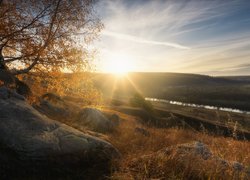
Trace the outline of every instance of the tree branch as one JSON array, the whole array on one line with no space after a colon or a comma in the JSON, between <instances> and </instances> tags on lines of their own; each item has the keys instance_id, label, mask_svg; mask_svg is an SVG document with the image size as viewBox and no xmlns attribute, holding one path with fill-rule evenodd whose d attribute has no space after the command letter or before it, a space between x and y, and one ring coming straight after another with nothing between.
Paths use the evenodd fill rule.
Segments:
<instances>
[{"instance_id":1,"label":"tree branch","mask_svg":"<svg viewBox=\"0 0 250 180\"><path fill-rule=\"evenodd\" d=\"M14 75L17 75L27 73L38 63L39 57L37 57L30 66L24 69L20 70L15 70L11 73Z\"/></svg>"},{"instance_id":2,"label":"tree branch","mask_svg":"<svg viewBox=\"0 0 250 180\"><path fill-rule=\"evenodd\" d=\"M8 68L5 63L4 60L4 58L2 54L3 47L0 47L0 69L4 69L7 70Z\"/></svg>"},{"instance_id":3,"label":"tree branch","mask_svg":"<svg viewBox=\"0 0 250 180\"><path fill-rule=\"evenodd\" d=\"M41 18L44 16L44 12L52 5L49 5L43 9L38 15L37 13L37 16L33 18L33 19L30 23L25 26L24 26L20 29L9 34L8 34L1 38L1 41L9 37L14 36L14 35L19 33L28 28L31 26Z\"/></svg>"},{"instance_id":4,"label":"tree branch","mask_svg":"<svg viewBox=\"0 0 250 180\"><path fill-rule=\"evenodd\" d=\"M50 24L48 36L46 41L45 42L45 43L39 51L38 54L37 58L36 58L30 66L24 69L20 70L16 70L11 74L15 75L27 73L37 64L39 59L40 59L40 54L48 45L50 41L52 33L52 31L56 17L57 13L58 13L58 9L60 5L61 0L58 0L55 10L55 11Z\"/></svg>"},{"instance_id":5,"label":"tree branch","mask_svg":"<svg viewBox=\"0 0 250 180\"><path fill-rule=\"evenodd\" d=\"M12 57L7 56L5 57L4 58L4 62L7 63L11 62L22 59L23 58L28 56L26 56Z\"/></svg>"}]
</instances>

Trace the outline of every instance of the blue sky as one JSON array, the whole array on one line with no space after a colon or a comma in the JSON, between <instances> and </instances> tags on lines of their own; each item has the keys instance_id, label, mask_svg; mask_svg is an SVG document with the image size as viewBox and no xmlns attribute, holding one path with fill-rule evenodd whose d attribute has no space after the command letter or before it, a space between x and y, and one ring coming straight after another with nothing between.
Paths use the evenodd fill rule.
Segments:
<instances>
[{"instance_id":1,"label":"blue sky","mask_svg":"<svg viewBox=\"0 0 250 180\"><path fill-rule=\"evenodd\" d=\"M112 69L119 69L120 66L126 67L128 71L171 72L194 73L214 75L250 75L250 0L145 0L100 0L96 6L96 11L104 24L105 28L100 35L100 40L95 43L95 47L99 50L97 65L97 70L102 71L112 71Z\"/></svg>"}]
</instances>

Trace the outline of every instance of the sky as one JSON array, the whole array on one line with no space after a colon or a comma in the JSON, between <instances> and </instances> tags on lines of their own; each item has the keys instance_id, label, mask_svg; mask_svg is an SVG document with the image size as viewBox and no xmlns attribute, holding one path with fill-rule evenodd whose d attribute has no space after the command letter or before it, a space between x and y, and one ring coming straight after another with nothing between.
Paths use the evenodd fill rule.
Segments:
<instances>
[{"instance_id":1,"label":"sky","mask_svg":"<svg viewBox=\"0 0 250 180\"><path fill-rule=\"evenodd\" d=\"M94 45L98 50L96 65L97 71L107 72L124 67L126 71L145 72L170 72L193 73L212 75L250 75L250 0L100 0L95 7L96 12L104 24L104 28L100 35L99 39Z\"/></svg>"}]
</instances>

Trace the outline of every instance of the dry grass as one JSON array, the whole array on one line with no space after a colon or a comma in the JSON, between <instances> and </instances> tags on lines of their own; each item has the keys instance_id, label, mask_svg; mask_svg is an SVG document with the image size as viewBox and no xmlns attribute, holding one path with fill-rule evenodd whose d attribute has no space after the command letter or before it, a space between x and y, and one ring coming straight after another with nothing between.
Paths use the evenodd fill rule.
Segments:
<instances>
[{"instance_id":1,"label":"dry grass","mask_svg":"<svg viewBox=\"0 0 250 180\"><path fill-rule=\"evenodd\" d=\"M119 167L114 169L111 179L171 179L239 179L243 179L243 175L240 173L236 174L232 169L228 168L224 169L213 161L209 160L202 160L197 157L190 157L183 159L171 155L169 156L158 152L169 146L174 146L178 144L187 143L194 141L201 141L208 146L214 155L229 161L237 161L241 163L246 167L250 167L250 142L246 141L237 141L231 138L215 137L202 133L194 132L190 130L176 129L161 129L145 127L137 122L136 117L123 114L124 113L115 112L111 110L105 110L106 113L117 113L122 119L121 124L117 131L109 135L110 142L121 152L122 156L118 161L114 162L114 167ZM135 132L135 127L140 127L145 129L150 133L150 137L145 136L142 134Z\"/></svg>"}]
</instances>

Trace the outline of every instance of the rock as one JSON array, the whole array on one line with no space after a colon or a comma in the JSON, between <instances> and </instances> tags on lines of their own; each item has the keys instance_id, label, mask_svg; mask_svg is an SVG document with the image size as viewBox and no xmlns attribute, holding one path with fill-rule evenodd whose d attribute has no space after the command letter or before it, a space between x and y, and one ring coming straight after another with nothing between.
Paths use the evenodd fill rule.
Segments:
<instances>
[{"instance_id":1,"label":"rock","mask_svg":"<svg viewBox=\"0 0 250 180\"><path fill-rule=\"evenodd\" d=\"M10 90L4 86L0 87L0 98L3 99L8 99L10 96Z\"/></svg>"},{"instance_id":2,"label":"rock","mask_svg":"<svg viewBox=\"0 0 250 180\"><path fill-rule=\"evenodd\" d=\"M210 150L205 144L201 142L196 141L190 143L180 144L176 146L172 146L167 148L164 152L166 155L177 158L179 161L183 162L188 159L190 155L194 156L198 156L202 158L200 159L205 162L207 160L209 160L210 164L212 162L218 166L222 170L230 169L230 168L234 171L240 172L246 176L250 176L250 174L247 170L245 166L240 163L236 161L231 162L227 160L221 158L213 154ZM158 152L161 153L162 151Z\"/></svg>"},{"instance_id":3,"label":"rock","mask_svg":"<svg viewBox=\"0 0 250 180\"><path fill-rule=\"evenodd\" d=\"M131 160L127 166L131 175L135 179L142 179L141 176L145 179L170 179L189 179L250 179L250 170L248 166L245 166L239 162L234 161L230 161L223 159L216 155L212 153L208 146L203 143L204 142L195 141L193 142L175 145L159 151L155 152L150 152L147 154L138 155ZM174 177L172 173L174 173Z\"/></svg>"},{"instance_id":4,"label":"rock","mask_svg":"<svg viewBox=\"0 0 250 180\"><path fill-rule=\"evenodd\" d=\"M18 95L15 91L10 89L5 86L1 86L0 89L0 99L1 99L15 98L21 100L25 100L25 98L19 94Z\"/></svg>"},{"instance_id":5,"label":"rock","mask_svg":"<svg viewBox=\"0 0 250 180\"><path fill-rule=\"evenodd\" d=\"M1 81L5 84L3 85L10 86L15 86L15 76L10 73L9 71L1 69L0 72L0 81Z\"/></svg>"},{"instance_id":6,"label":"rock","mask_svg":"<svg viewBox=\"0 0 250 180\"><path fill-rule=\"evenodd\" d=\"M212 156L212 154L210 150L206 145L201 142L196 141L196 142L191 143L181 144L177 146L177 153L181 154L185 154L190 153L196 155L198 155L202 157L202 159L206 160Z\"/></svg>"},{"instance_id":7,"label":"rock","mask_svg":"<svg viewBox=\"0 0 250 180\"><path fill-rule=\"evenodd\" d=\"M64 124L52 120L41 114L26 102L17 98L12 97L8 98L0 98L0 170L1 178L5 179L26 178L41 178L45 179L58 178L83 179L90 176L93 179L99 178L104 174L108 173L110 169L110 160L119 156L118 152L111 144L107 142L81 132ZM5 89L1 89L0 92L2 91L6 93Z\"/></svg>"},{"instance_id":8,"label":"rock","mask_svg":"<svg viewBox=\"0 0 250 180\"><path fill-rule=\"evenodd\" d=\"M85 130L90 130L95 132L104 133L111 132L119 125L120 119L119 121L119 116L115 115L115 114L108 118L99 110L94 108L83 108L83 109L79 106L71 102L67 101L56 95L52 93L47 93L40 98L40 102L37 104L32 105L40 112L53 119L67 124L74 124L74 127L81 130L85 128Z\"/></svg>"},{"instance_id":9,"label":"rock","mask_svg":"<svg viewBox=\"0 0 250 180\"><path fill-rule=\"evenodd\" d=\"M51 93L47 93L43 95L42 95L38 103L33 105L33 107L50 118L66 123L66 122L73 121L75 118L77 114L80 109L79 107L73 104L63 100L61 97L55 94Z\"/></svg>"},{"instance_id":10,"label":"rock","mask_svg":"<svg viewBox=\"0 0 250 180\"><path fill-rule=\"evenodd\" d=\"M43 101L40 101L39 105L34 105L35 108L40 112L44 114L53 119L57 120L61 122L63 122L67 120L72 119L74 115L73 116L73 112L70 111L68 107L64 105L60 105L53 103L49 102L51 101L41 100Z\"/></svg>"},{"instance_id":11,"label":"rock","mask_svg":"<svg viewBox=\"0 0 250 180\"><path fill-rule=\"evenodd\" d=\"M53 102L58 103L59 102L64 103L63 99L59 96L53 93L46 93L42 95L41 98L41 99Z\"/></svg>"},{"instance_id":12,"label":"rock","mask_svg":"<svg viewBox=\"0 0 250 180\"><path fill-rule=\"evenodd\" d=\"M112 114L110 118L109 119L113 122L114 126L117 126L115 127L119 126L120 122L120 117L116 114Z\"/></svg>"},{"instance_id":13,"label":"rock","mask_svg":"<svg viewBox=\"0 0 250 180\"><path fill-rule=\"evenodd\" d=\"M230 166L229 162L228 161L217 156L214 156L213 159L215 160L216 164L224 168L229 168Z\"/></svg>"},{"instance_id":14,"label":"rock","mask_svg":"<svg viewBox=\"0 0 250 180\"><path fill-rule=\"evenodd\" d=\"M17 93L27 98L28 97L31 95L32 95L32 94L31 90L27 84L22 81L21 81L17 78L15 78L16 84L16 89Z\"/></svg>"},{"instance_id":15,"label":"rock","mask_svg":"<svg viewBox=\"0 0 250 180\"><path fill-rule=\"evenodd\" d=\"M162 126L170 128L177 127L181 127L181 128L185 127L185 125L182 120L178 118L172 114L168 117L162 118L160 118L164 121L164 125L162 122L163 125Z\"/></svg>"},{"instance_id":16,"label":"rock","mask_svg":"<svg viewBox=\"0 0 250 180\"><path fill-rule=\"evenodd\" d=\"M28 85L21 81L16 77L8 71L6 70L1 70L0 68L0 86L3 83L4 86L11 87L11 88L16 90L17 93L25 97L27 97L32 94L30 89Z\"/></svg>"},{"instance_id":17,"label":"rock","mask_svg":"<svg viewBox=\"0 0 250 180\"><path fill-rule=\"evenodd\" d=\"M232 162L232 168L237 171L243 171L245 167L240 163L238 162Z\"/></svg>"},{"instance_id":18,"label":"rock","mask_svg":"<svg viewBox=\"0 0 250 180\"><path fill-rule=\"evenodd\" d=\"M196 141L193 142L171 146L166 149L155 152L150 152L147 154L138 155L131 160L127 166L131 175L135 179L150 179L215 179L250 179L250 169L238 162L231 162L227 160L220 158L216 155L212 153L208 146L201 142Z\"/></svg>"},{"instance_id":19,"label":"rock","mask_svg":"<svg viewBox=\"0 0 250 180\"><path fill-rule=\"evenodd\" d=\"M93 108L85 108L81 110L78 115L77 120L76 120L79 125L87 127L88 129L96 132L105 133L113 131L115 128L115 124L110 120L104 116L100 110Z\"/></svg>"},{"instance_id":20,"label":"rock","mask_svg":"<svg viewBox=\"0 0 250 180\"><path fill-rule=\"evenodd\" d=\"M147 129L136 127L135 130L135 132L145 136L149 137L150 135L149 131L145 130Z\"/></svg>"}]
</instances>

